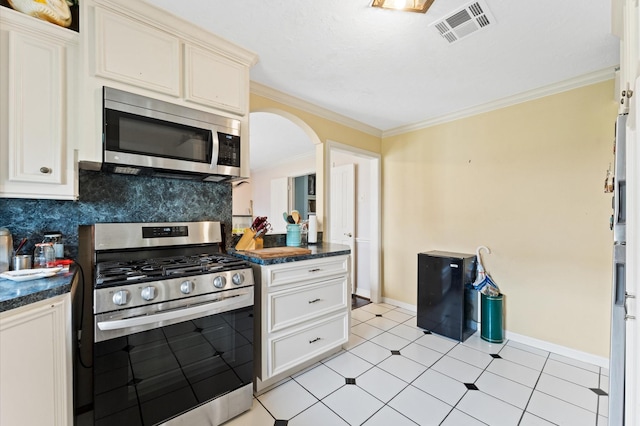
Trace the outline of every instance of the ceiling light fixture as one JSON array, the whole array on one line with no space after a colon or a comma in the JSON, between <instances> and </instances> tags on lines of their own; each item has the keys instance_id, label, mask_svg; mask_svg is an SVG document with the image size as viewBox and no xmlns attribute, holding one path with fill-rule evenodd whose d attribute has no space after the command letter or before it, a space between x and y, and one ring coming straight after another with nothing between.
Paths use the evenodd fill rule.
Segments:
<instances>
[{"instance_id":1,"label":"ceiling light fixture","mask_svg":"<svg viewBox=\"0 0 640 426\"><path fill-rule=\"evenodd\" d=\"M433 3L436 0L373 0L372 7L378 7L387 9L391 9L421 13L425 13Z\"/></svg>"}]
</instances>

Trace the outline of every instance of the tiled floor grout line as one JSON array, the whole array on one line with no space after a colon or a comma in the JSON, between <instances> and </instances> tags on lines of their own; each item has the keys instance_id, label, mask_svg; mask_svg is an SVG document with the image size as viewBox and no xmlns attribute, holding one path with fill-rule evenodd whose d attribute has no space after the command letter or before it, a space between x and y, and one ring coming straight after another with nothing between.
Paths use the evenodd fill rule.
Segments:
<instances>
[{"instance_id":1,"label":"tiled floor grout line","mask_svg":"<svg viewBox=\"0 0 640 426\"><path fill-rule=\"evenodd\" d=\"M454 356L450 353L461 345L467 350L475 351L489 355L496 354L500 354L507 347L536 356L543 356L538 352L527 350L527 345L510 345L507 339L496 352L488 352L479 348L476 344L465 344L465 342L457 342L445 352L441 352L429 346L417 343L423 336L415 338L406 338L405 335L395 334L391 330L395 329L402 325L415 328L415 324L406 324L415 321L415 314L402 313L410 317L404 321L399 321L384 316L397 309L397 307L392 309L381 307L387 310L381 314L372 312L366 309L363 309L366 313L374 316L364 321L352 317L352 321L358 321L357 325L352 323L350 329L361 324L365 324L380 331L380 333L369 338L350 332L362 341L329 357L325 360L319 361L315 366L311 366L303 373L297 373L295 377L289 375L289 380L293 381L314 397L315 402L298 413L289 420L293 419L315 406L319 402L327 409L350 426L358 426L350 423L337 412L324 402L328 397L349 385L345 383L321 398L317 397L313 392L296 379L306 373L307 373L320 366L324 366L344 378L343 374L326 364L336 358L347 354L351 355L371 365L352 379L359 378L376 368L402 382L403 384L402 388L389 398L387 402L378 398L367 390L356 383L353 384L361 391L365 393L377 401L383 404L359 424L362 425L374 417L384 409L393 410L396 414L401 416L414 424L418 423L388 404L410 387L435 399L447 405L450 409L442 419L439 424L443 424L456 409L482 424L486 423L470 414L457 408L460 403L469 393L470 389L465 390L463 394L452 405L436 396L429 393L414 385L419 378L428 371L431 370L457 382L464 384L460 380L445 373L431 368L446 357L447 357L472 367L480 369L481 371L473 382L474 384L486 373L490 373L501 378L530 389L531 391L523 408L488 393L482 389L478 389L481 393L505 404L507 404L521 411L517 424L521 424L526 415L541 419L552 424L550 420L541 417L528 411L529 406L536 391L563 402L592 413L593 412L581 406L565 400L557 396L543 392L537 389L545 369L553 354L552 352L545 351L544 362L540 368L533 368L519 357L515 357L516 361L511 360L507 358L501 358L517 366L533 370L537 372L537 376L533 387L530 387L509 377L489 371L489 367L497 360L495 358L490 360L488 364L481 368L475 363L467 361L468 357L465 359L464 353ZM391 353L392 350L372 340L379 336L386 334L408 342L398 349L392 349L401 353L390 355L374 363L351 351L364 344L370 343ZM400 356L419 365L426 370L408 382L395 374L378 366L395 355ZM438 354L438 358L431 362L429 366L402 355L402 351L411 345L417 345ZM368 322L376 318L383 318L396 324L386 329ZM561 359L554 359L556 362L592 373L596 373L590 369L567 362ZM600 397L604 395L597 394L595 413L595 423L597 426L600 413ZM576 383L563 377L559 377L552 374L548 374L552 377L577 386L586 387L580 383ZM601 390L603 380L602 367L598 367L598 379L597 386ZM275 418L262 402L258 400L272 418ZM359 309L368 306L376 306L374 303L357 308ZM373 309L378 313L381 309ZM417 330L423 330L418 327Z\"/></svg>"},{"instance_id":2,"label":"tiled floor grout line","mask_svg":"<svg viewBox=\"0 0 640 426\"><path fill-rule=\"evenodd\" d=\"M540 379L543 373L544 369L544 368L550 357L550 353L549 352L545 358L545 361L540 370L538 376L530 394L526 404L525 405L522 413L520 419L519 424L522 422L524 415L528 412L527 409L535 392Z\"/></svg>"},{"instance_id":3,"label":"tiled floor grout line","mask_svg":"<svg viewBox=\"0 0 640 426\"><path fill-rule=\"evenodd\" d=\"M417 377L410 382L400 391L395 395L389 401L394 400L392 399L396 397L408 387L413 385L414 382L423 374L430 369L439 361L449 354L454 348L458 346L462 342L459 342L446 352L442 353L443 352L434 351L438 352L441 356L429 366L425 366L424 364L418 363L419 364L426 367L426 370ZM414 386L417 390L431 396L432 397L438 400L451 407L451 408L445 417L442 419L441 424L447 419L456 408L457 406L464 397L469 391L470 390L466 390L463 394L453 406L434 395L432 395L419 388ZM398 349L400 352L405 348L410 345L415 343L416 344L421 346L423 346L416 342L416 341L422 337L419 337L411 341L400 349ZM460 411L484 424L481 420L476 418L468 413L465 412L461 410ZM401 378L396 376L389 372L385 370L382 370L393 376L404 382ZM474 365L470 364L463 360L460 360L456 358L452 357L453 358L458 360L459 361L464 363L475 367ZM458 380L454 378L447 375L443 373L437 372L444 375L445 376L457 381ZM371 339L367 339L366 341L370 342L377 345L378 344L374 342L371 342ZM487 370L485 369L492 363L489 363L483 370L483 372ZM388 330L382 330L384 334L384 332L390 332L391 329ZM424 333L424 335L428 335L432 333ZM473 350L477 350L477 349L469 347L469 348ZM403 324L406 322L407 321L400 323L397 325ZM374 412L370 418L374 416L375 414ZM387 402L383 407L389 404ZM370 326L375 327L375 324ZM353 355L358 356L357 354L353 354ZM365 323L369 321L366 321L362 323ZM375 368L378 365L374 365ZM505 401L504 401L502 402L509 403ZM378 346L382 347L383 346L379 345ZM433 350L434 349L428 348L429 349ZM382 314L383 316L384 318L384 314ZM478 377L480 377L481 373ZM365 392L367 391L363 389ZM492 397L494 396L488 395ZM364 374L363 372L361 375ZM519 410L519 407L515 407L518 408ZM478 351L481 352L483 351ZM385 360L387 359L386 357Z\"/></svg>"},{"instance_id":4,"label":"tiled floor grout line","mask_svg":"<svg viewBox=\"0 0 640 426\"><path fill-rule=\"evenodd\" d=\"M545 358L545 363L542 367L538 372L538 377L535 384L531 389L531 393L524 408L519 408L521 407L516 406L509 402L496 397L496 396L491 395L484 392L480 389L480 391L491 397L510 405L518 409L518 410L522 410L519 423L521 422L527 410L526 410L533 395L536 390L542 393L546 393L536 389L538 383L543 373L544 367L550 358L551 353L549 351ZM475 348L471 346L464 345L464 342L459 342L446 352L439 358L434 363L427 367L427 370L431 369L436 363L444 357L450 354L458 345L462 345L470 349L479 352L486 353ZM452 408L452 409L443 420L444 421L457 406L462 400L469 392L468 389L459 399L456 403ZM474 382L475 383L483 373L488 372L488 367L496 360L492 360L487 366L482 369L482 373L480 373L478 377ZM451 357L457 360L466 364L477 368L478 367L463 360L459 359L455 357ZM532 369L528 366L506 359L505 360L513 363L517 365ZM498 352L498 354L507 346L508 342L507 340ZM522 384L514 381L508 377L500 376L502 378L522 385ZM582 368L571 364L567 364L559 360L555 361L578 368ZM584 408L571 403L568 401L560 400L580 408ZM479 421L480 420L465 412L461 410L460 411ZM557 377L558 379L566 381L570 383L573 383L561 377ZM414 343L419 344L415 342L419 339L418 337L408 344ZM452 379L458 380L454 378L443 373L440 373ZM417 379L417 378L412 381L409 385L412 385ZM391 329L387 330L383 330L383 332L390 332ZM532 352L524 351L531 354L538 355ZM552 395L548 395L558 399L561 399L557 397ZM430 395L441 401L447 403L434 396ZM597 422L597 411L596 413L596 424ZM590 371L591 370L582 369L586 371ZM575 383L574 384L581 386L580 384ZM596 410L600 407L597 405ZM370 326L375 327L374 324ZM362 322L367 323L368 321ZM371 342L374 343L376 342Z\"/></svg>"}]
</instances>

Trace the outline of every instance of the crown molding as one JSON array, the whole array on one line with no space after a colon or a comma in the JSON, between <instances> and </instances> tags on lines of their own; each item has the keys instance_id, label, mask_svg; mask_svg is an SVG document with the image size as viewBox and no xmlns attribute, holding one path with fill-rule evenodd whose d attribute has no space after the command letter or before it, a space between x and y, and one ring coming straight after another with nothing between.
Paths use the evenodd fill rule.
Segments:
<instances>
[{"instance_id":1,"label":"crown molding","mask_svg":"<svg viewBox=\"0 0 640 426\"><path fill-rule=\"evenodd\" d=\"M382 137L382 130L373 127L331 111L285 93L256 82L250 81L250 89L251 93L304 111L335 122L376 137Z\"/></svg>"},{"instance_id":2,"label":"crown molding","mask_svg":"<svg viewBox=\"0 0 640 426\"><path fill-rule=\"evenodd\" d=\"M616 67L611 67L587 74L501 99L441 116L383 131L331 111L256 82L251 81L251 93L291 106L374 136L383 138L402 134L465 118L522 103L589 85L609 80L614 79Z\"/></svg>"},{"instance_id":3,"label":"crown molding","mask_svg":"<svg viewBox=\"0 0 640 426\"><path fill-rule=\"evenodd\" d=\"M518 94L491 102L415 123L390 129L382 132L383 138L402 134L449 122L526 102L589 85L598 83L615 78L615 67L611 67L574 78Z\"/></svg>"}]
</instances>

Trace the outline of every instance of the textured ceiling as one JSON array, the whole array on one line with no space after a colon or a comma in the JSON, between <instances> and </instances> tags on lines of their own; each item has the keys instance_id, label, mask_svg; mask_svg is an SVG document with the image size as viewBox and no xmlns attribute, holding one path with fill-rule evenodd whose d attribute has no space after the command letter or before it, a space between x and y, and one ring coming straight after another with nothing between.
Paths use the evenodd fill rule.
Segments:
<instances>
[{"instance_id":1,"label":"textured ceiling","mask_svg":"<svg viewBox=\"0 0 640 426\"><path fill-rule=\"evenodd\" d=\"M251 69L251 80L384 131L438 117L608 68L612 70L619 62L618 41L610 32L610 0L537 0L531 1L485 0L496 23L454 44L447 43L431 24L470 2L463 0L437 0L426 14L408 13L369 7L372 0L147 0L259 55L259 62Z\"/></svg>"},{"instance_id":2,"label":"textured ceiling","mask_svg":"<svg viewBox=\"0 0 640 426\"><path fill-rule=\"evenodd\" d=\"M426 14L400 12L370 7L371 0L146 0L151 3L258 54L259 60L250 73L252 81L324 108L384 132L428 121L600 71L610 70L611 74L619 62L619 42L610 32L610 0L484 0L494 21L490 26L452 44L445 41L431 25L471 2L464 0L436 0ZM312 150L308 139L296 125L273 114L251 116L251 169L255 170Z\"/></svg>"}]
</instances>

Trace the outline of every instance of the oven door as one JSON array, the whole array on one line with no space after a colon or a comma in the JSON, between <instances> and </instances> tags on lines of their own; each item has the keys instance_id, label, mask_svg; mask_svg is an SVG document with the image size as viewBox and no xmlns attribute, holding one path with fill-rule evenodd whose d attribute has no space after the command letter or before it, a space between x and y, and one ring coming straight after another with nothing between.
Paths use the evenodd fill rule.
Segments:
<instances>
[{"instance_id":1,"label":"oven door","mask_svg":"<svg viewBox=\"0 0 640 426\"><path fill-rule=\"evenodd\" d=\"M251 301L244 307L235 302L229 310L216 308L216 302L209 302L209 309L203 309L207 304L197 304L198 311L190 310L194 306L184 308L185 317L176 316L177 310L165 311L173 317L156 317L157 321L129 326L126 319L115 319L111 322L96 320L97 325L122 331L129 331L120 336L98 341L94 345L94 419L96 425L154 425L165 422L217 398L242 388L250 390L253 376L253 292L251 288ZM138 322L143 319L132 318Z\"/></svg>"}]
</instances>

